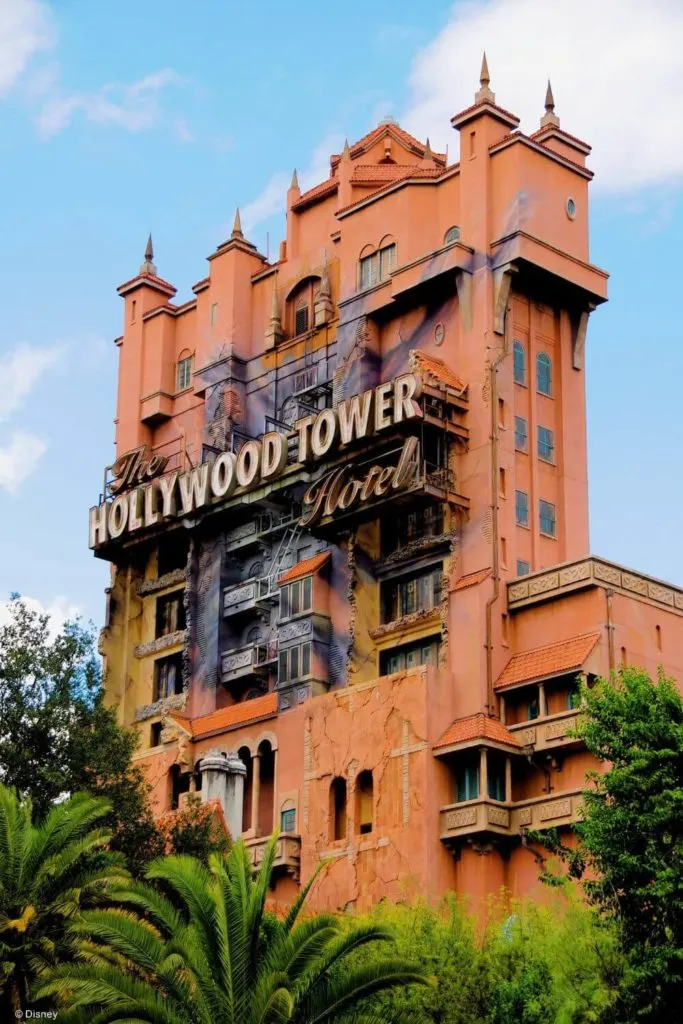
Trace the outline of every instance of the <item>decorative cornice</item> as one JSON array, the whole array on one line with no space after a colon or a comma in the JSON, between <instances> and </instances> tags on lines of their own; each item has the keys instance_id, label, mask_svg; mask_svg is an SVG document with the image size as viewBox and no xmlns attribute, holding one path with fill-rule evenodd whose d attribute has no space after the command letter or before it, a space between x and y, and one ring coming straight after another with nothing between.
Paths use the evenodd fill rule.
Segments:
<instances>
[{"instance_id":1,"label":"decorative cornice","mask_svg":"<svg viewBox=\"0 0 683 1024\"><path fill-rule=\"evenodd\" d=\"M157 654L170 648L179 646L183 644L185 639L185 630L181 630L164 635L153 640L136 646L134 652L135 658L142 658L153 654Z\"/></svg>"},{"instance_id":2,"label":"decorative cornice","mask_svg":"<svg viewBox=\"0 0 683 1024\"><path fill-rule=\"evenodd\" d=\"M156 593L169 587L179 584L185 584L186 580L186 569L180 568L153 579L147 579L140 582L137 586L137 592L139 596L143 596Z\"/></svg>"},{"instance_id":3,"label":"decorative cornice","mask_svg":"<svg viewBox=\"0 0 683 1024\"><path fill-rule=\"evenodd\" d=\"M665 607L675 613L683 615L683 590L666 583L599 558L591 556L585 559L559 565L549 570L540 571L508 584L508 609L512 612L559 597L577 590L598 586L620 591L626 596L660 607Z\"/></svg>"},{"instance_id":4,"label":"decorative cornice","mask_svg":"<svg viewBox=\"0 0 683 1024\"><path fill-rule=\"evenodd\" d=\"M434 625L440 625L440 614L439 607L427 610L421 610L388 623L373 628L368 631L371 638L376 640L389 636L394 636L398 640L404 632L414 632L416 627L428 627Z\"/></svg>"}]
</instances>

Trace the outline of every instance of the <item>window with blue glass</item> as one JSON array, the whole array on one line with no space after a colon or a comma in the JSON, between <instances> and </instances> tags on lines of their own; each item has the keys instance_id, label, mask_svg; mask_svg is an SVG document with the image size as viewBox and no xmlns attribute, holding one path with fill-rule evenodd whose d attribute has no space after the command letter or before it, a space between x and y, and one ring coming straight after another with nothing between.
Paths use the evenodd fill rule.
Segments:
<instances>
[{"instance_id":1,"label":"window with blue glass","mask_svg":"<svg viewBox=\"0 0 683 1024\"><path fill-rule=\"evenodd\" d=\"M296 811L294 807L285 806L281 812L281 820L280 827L282 832L295 832L296 826Z\"/></svg>"},{"instance_id":2,"label":"window with blue glass","mask_svg":"<svg viewBox=\"0 0 683 1024\"><path fill-rule=\"evenodd\" d=\"M505 787L505 775L506 771L505 758L500 752L492 750L487 750L487 786L489 798L498 801L504 801L506 798Z\"/></svg>"},{"instance_id":3,"label":"window with blue glass","mask_svg":"<svg viewBox=\"0 0 683 1024\"><path fill-rule=\"evenodd\" d=\"M537 391L542 394L548 396L552 396L552 365L551 358L545 353L539 353L536 360L537 370Z\"/></svg>"},{"instance_id":4,"label":"window with blue glass","mask_svg":"<svg viewBox=\"0 0 683 1024\"><path fill-rule=\"evenodd\" d=\"M513 342L513 370L514 380L516 384L526 385L526 356L524 348L521 342L517 340Z\"/></svg>"},{"instance_id":5,"label":"window with blue glass","mask_svg":"<svg viewBox=\"0 0 683 1024\"><path fill-rule=\"evenodd\" d=\"M456 803L479 798L479 769L480 759L478 750L462 754L456 771Z\"/></svg>"},{"instance_id":6,"label":"window with blue glass","mask_svg":"<svg viewBox=\"0 0 683 1024\"><path fill-rule=\"evenodd\" d=\"M516 521L517 525L529 527L529 512L528 493L518 490L515 493L515 507Z\"/></svg>"},{"instance_id":7,"label":"window with blue glass","mask_svg":"<svg viewBox=\"0 0 683 1024\"><path fill-rule=\"evenodd\" d=\"M528 427L527 420L523 417L519 416L515 416L515 448L519 451L526 452L528 447Z\"/></svg>"},{"instance_id":8,"label":"window with blue glass","mask_svg":"<svg viewBox=\"0 0 683 1024\"><path fill-rule=\"evenodd\" d=\"M525 560L520 560L518 559L516 563L516 568L517 576L521 576L529 574L530 570L530 563Z\"/></svg>"},{"instance_id":9,"label":"window with blue glass","mask_svg":"<svg viewBox=\"0 0 683 1024\"><path fill-rule=\"evenodd\" d=\"M554 463L554 432L547 428L538 425L537 432L537 441L538 457L543 461L550 463Z\"/></svg>"},{"instance_id":10,"label":"window with blue glass","mask_svg":"<svg viewBox=\"0 0 683 1024\"><path fill-rule=\"evenodd\" d=\"M556 514L555 505L542 499L539 503L540 531L544 535L555 538L556 534Z\"/></svg>"}]
</instances>

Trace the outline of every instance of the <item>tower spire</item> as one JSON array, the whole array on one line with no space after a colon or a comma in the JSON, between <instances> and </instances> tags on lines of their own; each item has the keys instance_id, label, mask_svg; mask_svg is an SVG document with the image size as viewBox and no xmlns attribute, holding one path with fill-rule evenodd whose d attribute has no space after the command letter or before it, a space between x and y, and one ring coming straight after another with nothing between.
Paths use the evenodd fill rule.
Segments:
<instances>
[{"instance_id":1,"label":"tower spire","mask_svg":"<svg viewBox=\"0 0 683 1024\"><path fill-rule=\"evenodd\" d=\"M153 261L154 256L152 236L150 232L146 245L144 253L144 260L140 268L140 274L157 275L157 269Z\"/></svg>"},{"instance_id":2,"label":"tower spire","mask_svg":"<svg viewBox=\"0 0 683 1024\"><path fill-rule=\"evenodd\" d=\"M555 103L550 79L548 79L544 105L545 107L545 113L542 117L540 123L542 128L548 126L559 127L560 123L559 118L555 113Z\"/></svg>"},{"instance_id":3,"label":"tower spire","mask_svg":"<svg viewBox=\"0 0 683 1024\"><path fill-rule=\"evenodd\" d=\"M239 207L236 208L231 238L244 238L241 223Z\"/></svg>"},{"instance_id":4,"label":"tower spire","mask_svg":"<svg viewBox=\"0 0 683 1024\"><path fill-rule=\"evenodd\" d=\"M490 76L486 54L484 50L481 65L479 83L480 81L480 87L475 94L475 103L481 103L488 102L495 103L495 95L490 88Z\"/></svg>"},{"instance_id":5,"label":"tower spire","mask_svg":"<svg viewBox=\"0 0 683 1024\"><path fill-rule=\"evenodd\" d=\"M292 178L291 180L290 189L294 189L299 190L298 177L296 167L293 172Z\"/></svg>"},{"instance_id":6,"label":"tower spire","mask_svg":"<svg viewBox=\"0 0 683 1024\"><path fill-rule=\"evenodd\" d=\"M344 160L350 159L350 149L348 139L346 137L343 150L341 155L341 159Z\"/></svg>"}]
</instances>

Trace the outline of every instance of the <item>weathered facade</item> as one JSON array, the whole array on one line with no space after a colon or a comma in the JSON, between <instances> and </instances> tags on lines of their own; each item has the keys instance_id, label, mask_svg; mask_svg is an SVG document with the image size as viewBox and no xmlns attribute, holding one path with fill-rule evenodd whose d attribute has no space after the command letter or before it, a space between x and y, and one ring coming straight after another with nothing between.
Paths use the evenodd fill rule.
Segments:
<instances>
[{"instance_id":1,"label":"weathered facade","mask_svg":"<svg viewBox=\"0 0 683 1024\"><path fill-rule=\"evenodd\" d=\"M460 163L452 164L389 119L330 161L330 178L302 194L295 173L287 197L287 235L271 263L245 237L237 214L231 237L209 257L209 275L196 284L192 301L174 305L175 288L158 276L150 243L138 274L119 288L124 304L116 427L117 456L90 516L90 547L113 564L102 643L109 700L141 734L140 756L160 811L180 805L190 790L222 802L231 832L243 834L257 863L272 828L280 828L277 895L286 901L323 856L332 860L315 896L319 905L338 908L453 889L481 898L505 885L516 894L533 888L538 868L522 837L529 827L565 826L575 820L589 757L569 734L577 719L576 676L596 677L626 661L679 673L683 591L589 555L584 356L588 316L606 297L606 274L588 262L588 146L561 128L549 89L539 131L524 135L515 116L496 104L485 63L474 105L451 119L460 137Z\"/></svg>"}]
</instances>

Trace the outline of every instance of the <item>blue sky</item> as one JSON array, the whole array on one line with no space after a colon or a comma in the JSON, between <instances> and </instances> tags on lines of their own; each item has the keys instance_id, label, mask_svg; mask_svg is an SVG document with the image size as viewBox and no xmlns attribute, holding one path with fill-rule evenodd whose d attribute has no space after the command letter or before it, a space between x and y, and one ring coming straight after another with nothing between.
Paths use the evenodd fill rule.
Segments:
<instances>
[{"instance_id":1,"label":"blue sky","mask_svg":"<svg viewBox=\"0 0 683 1024\"><path fill-rule=\"evenodd\" d=\"M136 273L150 229L160 274L177 285L179 302L206 272L204 259L225 236L238 204L254 240L274 250L282 233L281 206L294 165L304 188L327 176L326 158L347 136L353 142L389 112L419 136L456 151L447 117L471 102L484 45L499 103L521 114L527 131L536 127L549 73L563 127L594 144L591 233L592 261L611 272L610 303L591 317L587 348L592 551L683 585L683 554L674 527L682 493L678 422L683 340L678 314L683 144L676 136L682 92L683 9L672 0L653 0L645 16L634 0L604 0L597 13L589 1L497 0L416 5L405 0L340 5L165 1L0 0L0 281L0 522L0 602L15 589L59 613L75 608L99 623L109 568L87 551L87 508L97 500L104 466L112 456L116 371L115 339L122 327L116 285ZM544 23L542 43L528 27ZM580 35L590 13L592 33Z\"/></svg>"}]
</instances>

